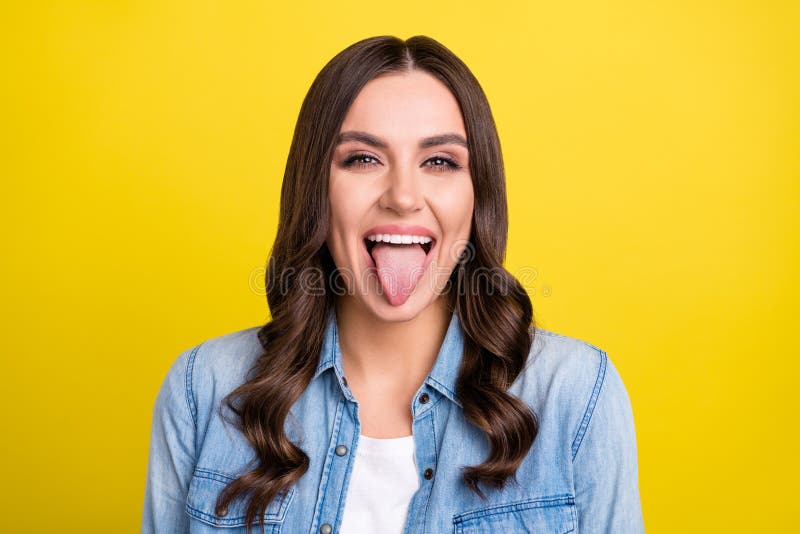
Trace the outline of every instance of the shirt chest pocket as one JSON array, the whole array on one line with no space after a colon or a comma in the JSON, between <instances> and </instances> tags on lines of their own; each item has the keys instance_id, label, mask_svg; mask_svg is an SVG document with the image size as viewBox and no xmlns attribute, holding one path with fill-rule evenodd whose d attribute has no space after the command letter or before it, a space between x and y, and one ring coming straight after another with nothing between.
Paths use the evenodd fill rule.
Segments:
<instances>
[{"instance_id":1,"label":"shirt chest pocket","mask_svg":"<svg viewBox=\"0 0 800 534\"><path fill-rule=\"evenodd\" d=\"M205 525L203 532L209 530L209 526L224 529L226 533L231 534L245 531L246 501L240 497L233 499L224 515L217 515L214 510L218 496L222 491L234 478L226 474L210 470L198 468L194 471L188 492L186 509L189 516ZM264 533L269 534L280 534L286 514L297 488L293 487L286 491L282 491L267 505L264 516ZM258 519L254 527L258 531Z\"/></svg>"},{"instance_id":2,"label":"shirt chest pocket","mask_svg":"<svg viewBox=\"0 0 800 534\"><path fill-rule=\"evenodd\" d=\"M522 534L565 534L575 531L577 516L574 499L571 495L565 495L546 498L513 502L460 513L453 517L454 530L455 534L503 534L507 533Z\"/></svg>"}]
</instances>

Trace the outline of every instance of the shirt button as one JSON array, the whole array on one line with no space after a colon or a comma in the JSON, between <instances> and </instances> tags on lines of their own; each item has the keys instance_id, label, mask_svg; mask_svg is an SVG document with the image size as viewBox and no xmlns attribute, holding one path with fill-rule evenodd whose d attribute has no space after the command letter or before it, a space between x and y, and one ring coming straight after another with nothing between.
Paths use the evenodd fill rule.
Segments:
<instances>
[{"instance_id":1,"label":"shirt button","mask_svg":"<svg viewBox=\"0 0 800 534\"><path fill-rule=\"evenodd\" d=\"M329 534L332 532L332 528L330 524L325 523L321 525L319 530L321 534Z\"/></svg>"},{"instance_id":2,"label":"shirt button","mask_svg":"<svg viewBox=\"0 0 800 534\"><path fill-rule=\"evenodd\" d=\"M419 398L420 403L424 404L428 402L429 400L429 395L426 393L422 393Z\"/></svg>"},{"instance_id":3,"label":"shirt button","mask_svg":"<svg viewBox=\"0 0 800 534\"><path fill-rule=\"evenodd\" d=\"M431 479L433 475L433 471L431 468L427 468L424 472L424 475L425 479L429 480Z\"/></svg>"},{"instance_id":4,"label":"shirt button","mask_svg":"<svg viewBox=\"0 0 800 534\"><path fill-rule=\"evenodd\" d=\"M343 456L347 453L348 449L345 445L338 445L335 449L335 453L339 456Z\"/></svg>"}]
</instances>

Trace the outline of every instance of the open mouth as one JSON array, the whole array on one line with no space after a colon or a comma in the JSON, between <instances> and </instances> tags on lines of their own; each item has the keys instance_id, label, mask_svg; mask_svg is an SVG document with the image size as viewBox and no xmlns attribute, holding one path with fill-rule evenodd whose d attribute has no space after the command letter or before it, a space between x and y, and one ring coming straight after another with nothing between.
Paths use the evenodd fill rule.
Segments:
<instances>
[{"instance_id":1,"label":"open mouth","mask_svg":"<svg viewBox=\"0 0 800 534\"><path fill-rule=\"evenodd\" d=\"M379 235L371 233L363 238L365 259L368 265L368 272L376 274L380 293L391 306L402 306L415 291L422 278L433 260L434 252L437 248L436 241L432 235L405 234Z\"/></svg>"},{"instance_id":2,"label":"open mouth","mask_svg":"<svg viewBox=\"0 0 800 534\"><path fill-rule=\"evenodd\" d=\"M422 249L427 257L436 242L435 238L431 238L431 241L427 243L395 244L390 244L390 246L407 247L417 246L422 248ZM378 243L377 241L372 241L364 237L363 242L367 252L371 260L371 266L376 268L375 260L371 252Z\"/></svg>"}]
</instances>

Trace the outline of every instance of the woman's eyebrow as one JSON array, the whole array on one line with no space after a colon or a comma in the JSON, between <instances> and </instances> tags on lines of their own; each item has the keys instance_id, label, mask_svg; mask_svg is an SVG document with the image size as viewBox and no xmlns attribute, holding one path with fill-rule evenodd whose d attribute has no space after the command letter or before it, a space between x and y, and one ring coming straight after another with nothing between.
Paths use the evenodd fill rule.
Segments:
<instances>
[{"instance_id":1,"label":"woman's eyebrow","mask_svg":"<svg viewBox=\"0 0 800 534\"><path fill-rule=\"evenodd\" d=\"M447 133L422 139L419 144L419 148L427 148L440 145L451 144L456 144L468 148L467 140L461 135L454 133Z\"/></svg>"},{"instance_id":2,"label":"woman's eyebrow","mask_svg":"<svg viewBox=\"0 0 800 534\"><path fill-rule=\"evenodd\" d=\"M365 132L357 131L347 131L339 134L336 143L338 145L350 141L359 141L374 147L384 149L388 148L388 143L377 137ZM465 138L459 134L453 133L444 134L433 136L422 139L419 144L419 148L427 148L447 144L456 144L468 148L467 142Z\"/></svg>"}]
</instances>

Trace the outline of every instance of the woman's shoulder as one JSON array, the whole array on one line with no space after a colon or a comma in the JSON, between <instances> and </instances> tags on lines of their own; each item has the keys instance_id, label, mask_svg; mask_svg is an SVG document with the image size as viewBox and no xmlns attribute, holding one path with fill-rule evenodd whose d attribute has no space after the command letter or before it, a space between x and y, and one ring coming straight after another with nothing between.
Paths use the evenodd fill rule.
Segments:
<instances>
[{"instance_id":1,"label":"woman's shoulder","mask_svg":"<svg viewBox=\"0 0 800 534\"><path fill-rule=\"evenodd\" d=\"M197 345L194 360L191 364L194 382L201 386L203 381L213 381L216 386L225 389L226 384L232 389L244 382L246 375L263 351L258 335L261 326L254 326L209 338Z\"/></svg>"},{"instance_id":2,"label":"woman's shoulder","mask_svg":"<svg viewBox=\"0 0 800 534\"><path fill-rule=\"evenodd\" d=\"M169 403L174 410L183 405L188 409L196 425L199 417L224 396L246 381L246 376L263 351L258 337L259 325L209 338L184 350L174 358L163 381L159 395L162 399L161 403Z\"/></svg>"},{"instance_id":3,"label":"woman's shoulder","mask_svg":"<svg viewBox=\"0 0 800 534\"><path fill-rule=\"evenodd\" d=\"M631 411L629 396L619 372L606 351L584 340L541 328L536 326L532 344L524 370L509 390L524 400L540 415L558 422L564 432L569 433L576 454L583 437L591 420L601 411L609 423L623 423Z\"/></svg>"},{"instance_id":4,"label":"woman's shoulder","mask_svg":"<svg viewBox=\"0 0 800 534\"><path fill-rule=\"evenodd\" d=\"M571 388L594 384L607 367L608 357L606 351L588 341L539 327L531 328L533 335L533 340L525 367L524 374L553 386Z\"/></svg>"}]
</instances>

